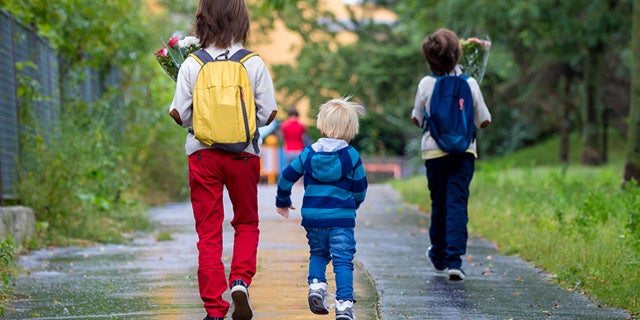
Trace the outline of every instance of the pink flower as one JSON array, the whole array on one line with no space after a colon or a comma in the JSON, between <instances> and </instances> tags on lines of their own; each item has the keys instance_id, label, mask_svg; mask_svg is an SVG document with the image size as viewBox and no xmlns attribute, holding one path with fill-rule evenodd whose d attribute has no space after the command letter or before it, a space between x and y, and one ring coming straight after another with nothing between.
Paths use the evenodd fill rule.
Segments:
<instances>
[{"instance_id":1,"label":"pink flower","mask_svg":"<svg viewBox=\"0 0 640 320\"><path fill-rule=\"evenodd\" d=\"M199 40L193 36L187 37L181 40L178 36L175 36L170 38L168 42L164 46L154 53L154 55L161 67L174 81L176 81L178 72L182 63L183 63L189 54L199 49Z\"/></svg>"},{"instance_id":2,"label":"pink flower","mask_svg":"<svg viewBox=\"0 0 640 320\"><path fill-rule=\"evenodd\" d=\"M168 49L165 47L163 47L155 53L156 56L164 58L168 58Z\"/></svg>"},{"instance_id":3,"label":"pink flower","mask_svg":"<svg viewBox=\"0 0 640 320\"><path fill-rule=\"evenodd\" d=\"M491 47L491 42L486 40L482 40L478 38L474 37L472 37L467 39L467 41L469 41L474 42L480 45L484 48L487 49Z\"/></svg>"},{"instance_id":4,"label":"pink flower","mask_svg":"<svg viewBox=\"0 0 640 320\"><path fill-rule=\"evenodd\" d=\"M179 41L179 39L176 35L175 37L173 37L169 40L167 45L172 48L174 48L178 45Z\"/></svg>"}]
</instances>

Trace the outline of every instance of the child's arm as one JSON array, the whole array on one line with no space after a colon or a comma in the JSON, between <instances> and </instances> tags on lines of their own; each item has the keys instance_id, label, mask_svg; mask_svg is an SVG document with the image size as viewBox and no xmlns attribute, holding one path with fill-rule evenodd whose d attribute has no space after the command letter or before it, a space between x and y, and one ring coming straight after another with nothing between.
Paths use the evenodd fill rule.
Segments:
<instances>
[{"instance_id":1,"label":"child's arm","mask_svg":"<svg viewBox=\"0 0 640 320\"><path fill-rule=\"evenodd\" d=\"M435 82L435 78L427 76L427 77L422 78L418 85L417 91L415 96L414 105L412 111L412 115L411 119L414 125L421 128L424 124L424 113L426 104L430 90Z\"/></svg>"},{"instance_id":2,"label":"child's arm","mask_svg":"<svg viewBox=\"0 0 640 320\"><path fill-rule=\"evenodd\" d=\"M357 210L361 204L365 200L368 183L365 170L363 165L361 159L358 159L355 166L352 186L352 190L354 200L356 205Z\"/></svg>"},{"instance_id":3,"label":"child's arm","mask_svg":"<svg viewBox=\"0 0 640 320\"><path fill-rule=\"evenodd\" d=\"M484 100L483 95L477 82L475 79L471 78L469 82L472 92L474 104L474 119L476 127L483 129L489 126L492 120L491 114Z\"/></svg>"},{"instance_id":4,"label":"child's arm","mask_svg":"<svg viewBox=\"0 0 640 320\"><path fill-rule=\"evenodd\" d=\"M188 57L185 61L179 71L176 83L175 91L173 100L169 108L169 114L177 124L185 128L192 126L193 92L192 81L195 81L196 74L192 74L192 70L199 70L200 67L193 57Z\"/></svg>"}]
</instances>

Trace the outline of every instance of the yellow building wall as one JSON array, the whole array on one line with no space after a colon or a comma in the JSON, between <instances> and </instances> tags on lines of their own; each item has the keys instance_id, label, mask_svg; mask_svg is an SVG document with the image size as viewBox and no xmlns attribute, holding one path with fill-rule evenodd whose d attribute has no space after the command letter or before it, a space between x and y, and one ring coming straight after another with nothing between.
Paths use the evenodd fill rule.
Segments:
<instances>
[{"instance_id":1,"label":"yellow building wall","mask_svg":"<svg viewBox=\"0 0 640 320\"><path fill-rule=\"evenodd\" d=\"M302 44L302 38L294 32L287 29L284 23L280 20L276 20L273 31L267 34L265 42L265 35L256 35L253 30L249 40L249 46L251 50L259 53L267 65L294 63ZM385 9L369 6L365 7L357 5L350 5L350 9L354 12L356 16L365 19L371 18L375 21L380 21L384 22L393 21L397 19L396 15L392 12ZM337 19L349 19L349 12L344 0L325 0L320 2L321 9L331 11ZM300 115L301 121L307 125L313 125L314 121L309 115L310 106L308 101L305 100L297 102L296 107ZM355 35L346 31L338 34L337 39L338 43L349 43L357 40ZM292 106L286 105L280 105L279 119L286 118L286 110ZM279 103L286 101L285 97L278 96ZM273 80L277 83L277 78Z\"/></svg>"}]
</instances>

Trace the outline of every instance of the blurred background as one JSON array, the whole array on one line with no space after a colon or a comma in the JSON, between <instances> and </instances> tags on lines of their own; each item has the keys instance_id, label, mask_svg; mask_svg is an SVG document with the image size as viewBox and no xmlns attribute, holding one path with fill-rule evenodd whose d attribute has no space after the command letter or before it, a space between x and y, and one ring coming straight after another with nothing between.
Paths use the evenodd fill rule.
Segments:
<instances>
[{"instance_id":1,"label":"blurred background","mask_svg":"<svg viewBox=\"0 0 640 320\"><path fill-rule=\"evenodd\" d=\"M430 72L419 48L425 36L442 26L454 30L461 38L478 37L492 39L490 57L481 87L494 119L491 128L478 133L480 159L500 158L529 146L546 143L540 156L513 160L532 165L575 163L598 167L615 160L623 167L630 111L632 1L514 1L325 0L311 1L247 1L253 19L247 47L259 53L271 70L280 111L277 119L283 122L289 108L296 107L312 138L319 138L313 123L318 106L330 98L348 96L367 107L368 113L361 123L361 132L352 143L362 153L372 181L411 176L424 170L418 153L421 130L409 122L418 80ZM1 199L3 203L33 206L44 228L87 229L86 212L131 212L135 207L188 199L186 158L183 152L184 130L173 124L167 113L174 91L174 82L162 71L153 54L173 36L191 36L197 1L129 0L94 1L74 0L16 2L0 0L0 109ZM281 139L277 125L266 131L263 165L264 183L274 183L281 168ZM104 213L105 218L116 224L129 218Z\"/></svg>"}]
</instances>

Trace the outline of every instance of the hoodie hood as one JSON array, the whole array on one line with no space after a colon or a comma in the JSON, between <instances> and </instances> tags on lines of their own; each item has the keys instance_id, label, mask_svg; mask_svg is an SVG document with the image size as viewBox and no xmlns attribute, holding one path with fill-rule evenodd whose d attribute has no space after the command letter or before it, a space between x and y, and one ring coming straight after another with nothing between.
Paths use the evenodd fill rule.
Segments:
<instances>
[{"instance_id":1,"label":"hoodie hood","mask_svg":"<svg viewBox=\"0 0 640 320\"><path fill-rule=\"evenodd\" d=\"M354 169L349 152L350 146L346 141L342 140L326 138L321 138L311 146L312 151L309 155L309 157L305 164L305 169L310 172L312 177L320 182L327 183L331 183L339 181L350 173Z\"/></svg>"}]
</instances>

